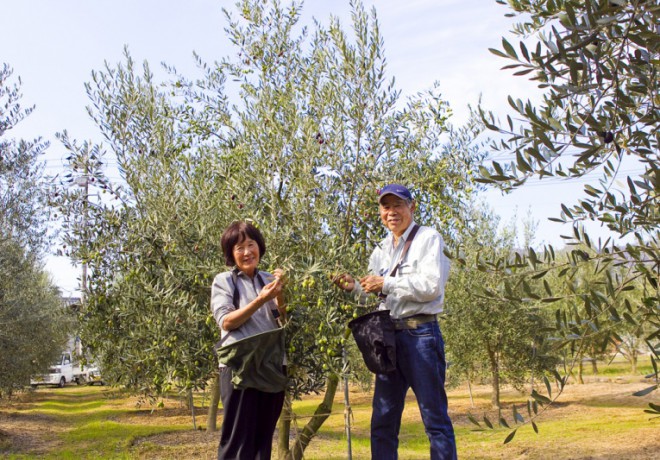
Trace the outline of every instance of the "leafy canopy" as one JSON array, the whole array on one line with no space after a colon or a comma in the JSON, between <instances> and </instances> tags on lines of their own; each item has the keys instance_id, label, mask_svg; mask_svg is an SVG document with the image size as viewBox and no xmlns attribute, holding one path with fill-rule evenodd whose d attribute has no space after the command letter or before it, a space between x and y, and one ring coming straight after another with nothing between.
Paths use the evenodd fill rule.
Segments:
<instances>
[{"instance_id":1,"label":"leafy canopy","mask_svg":"<svg viewBox=\"0 0 660 460\"><path fill-rule=\"evenodd\" d=\"M524 185L529 178L563 177L575 179L590 173L600 173L599 185L584 185L584 195L575 202L562 204L560 215L552 220L573 223L574 233L565 237L568 244L575 248L565 257L558 257L551 245L540 255L530 248L524 257L514 256L506 268L512 276L541 278L552 269L569 283L579 265L592 260L596 271L606 273L606 283L593 283L580 299L585 313L576 316L572 311L558 308L555 334L564 338L563 345L583 341L595 328L609 330L608 339L615 344L622 341L613 328L609 329L606 323L626 321L650 331L644 338L653 355L656 383L658 377L657 364L660 353L660 304L659 285L660 263L660 157L659 104L660 35L658 28L660 9L657 2L640 0L535 1L521 0L498 1L513 10L510 14L520 19L513 32L520 38L514 42L503 38L501 49L490 50L510 62L504 68L537 82L544 95L539 103L508 97L513 113L502 120L482 109L482 117L488 128L498 133L501 138L491 146L493 152L513 154L514 159L506 165L495 161L481 169L480 182L498 186L505 190ZM586 220L601 222L617 236L628 239L595 243L581 224ZM563 297L549 287L536 295L550 303ZM621 300L624 292L641 289L636 306ZM626 173L631 166L637 173Z\"/></svg>"}]
</instances>

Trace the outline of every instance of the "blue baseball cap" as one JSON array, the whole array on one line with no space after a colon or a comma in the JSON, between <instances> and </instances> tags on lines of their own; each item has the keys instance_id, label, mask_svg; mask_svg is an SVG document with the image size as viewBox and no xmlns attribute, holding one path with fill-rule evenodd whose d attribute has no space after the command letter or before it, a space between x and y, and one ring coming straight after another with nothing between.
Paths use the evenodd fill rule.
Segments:
<instances>
[{"instance_id":1,"label":"blue baseball cap","mask_svg":"<svg viewBox=\"0 0 660 460\"><path fill-rule=\"evenodd\" d=\"M398 184L388 184L380 190L379 197L379 204L385 195L391 194L405 200L413 200L412 196L409 190L405 186Z\"/></svg>"}]
</instances>

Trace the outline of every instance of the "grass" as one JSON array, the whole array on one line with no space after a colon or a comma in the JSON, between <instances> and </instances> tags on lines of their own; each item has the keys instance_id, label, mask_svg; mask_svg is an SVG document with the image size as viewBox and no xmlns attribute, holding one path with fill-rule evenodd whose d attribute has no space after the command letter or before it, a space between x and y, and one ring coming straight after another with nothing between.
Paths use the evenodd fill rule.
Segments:
<instances>
[{"instance_id":1,"label":"grass","mask_svg":"<svg viewBox=\"0 0 660 460\"><path fill-rule=\"evenodd\" d=\"M181 426L164 424L143 426L110 421L95 421L77 427L62 436L65 446L71 446L56 453L59 458L81 458L85 455L90 455L90 458L95 458L97 452L111 452L120 454L129 453L132 447L138 439L158 434L181 431L189 428Z\"/></svg>"},{"instance_id":2,"label":"grass","mask_svg":"<svg viewBox=\"0 0 660 460\"><path fill-rule=\"evenodd\" d=\"M171 424L167 417L155 417L145 424L135 423L135 416L144 418L144 413L152 413L136 407L135 400L123 397L117 390L97 387L68 387L63 389L41 389L30 395L14 406L3 407L0 414L6 414L25 428L22 443L30 445L18 445L3 448L8 458L25 459L29 458L58 459L111 458L136 458L133 447L139 439L165 433L172 433L189 430L189 426L177 420Z\"/></svg>"},{"instance_id":3,"label":"grass","mask_svg":"<svg viewBox=\"0 0 660 460\"><path fill-rule=\"evenodd\" d=\"M610 363L597 362L598 366L598 375L602 376L615 377L623 375L628 375L630 371L630 364L622 356L618 356ZM647 375L652 373L653 369L649 358L645 356L639 358L637 369L637 374L642 375ZM583 366L583 375L588 376L594 376L591 363L586 362Z\"/></svg>"},{"instance_id":4,"label":"grass","mask_svg":"<svg viewBox=\"0 0 660 460\"><path fill-rule=\"evenodd\" d=\"M501 441L510 430L501 429L490 431L462 430L458 436L460 440L459 449L466 457L470 452L479 454L468 458L500 458L500 455L514 458L525 453L526 458L585 458L613 453L613 448L620 453L615 458L637 458L633 453L636 446L629 441L646 435L655 441L655 447L660 449L657 439L657 424L650 424L638 408L615 409L615 410L601 411L591 411L587 410L565 416L552 417L539 422L539 435L529 426L523 426L517 433L512 443L505 445Z\"/></svg>"},{"instance_id":5,"label":"grass","mask_svg":"<svg viewBox=\"0 0 660 460\"><path fill-rule=\"evenodd\" d=\"M140 407L137 400L109 387L67 387L63 389L41 388L18 399L0 404L0 457L10 459L160 459L216 458L218 434L192 430L191 414L180 397L166 398L162 408ZM489 387L473 386L474 408L465 387L449 391L450 412L456 431L460 459L494 459L509 458L542 459L616 458L639 459L655 458L660 451L660 421L643 412L648 403L658 398L653 394L638 399L630 394L650 384L639 375L629 375L625 363L599 364L599 376L585 375L586 385L569 384L559 402L546 411L538 422L538 435L529 424L519 425L512 443L502 444L511 428L479 429L467 419L468 412L480 420L486 415L495 423L499 414L491 408ZM347 459L347 449L342 391L338 393L332 413L306 451L306 459ZM414 398L411 394L403 418L400 436L399 459L428 459L428 443ZM370 459L369 431L371 408L371 393L351 388L352 429L351 446L354 459ZM322 396L314 396L293 403L297 419L292 424L293 433L302 428L316 408ZM503 414L511 424L511 408L514 404L526 419L525 405L527 396L505 387L502 392ZM208 395L195 394L197 425L204 425ZM605 369L617 369L607 374Z\"/></svg>"}]
</instances>

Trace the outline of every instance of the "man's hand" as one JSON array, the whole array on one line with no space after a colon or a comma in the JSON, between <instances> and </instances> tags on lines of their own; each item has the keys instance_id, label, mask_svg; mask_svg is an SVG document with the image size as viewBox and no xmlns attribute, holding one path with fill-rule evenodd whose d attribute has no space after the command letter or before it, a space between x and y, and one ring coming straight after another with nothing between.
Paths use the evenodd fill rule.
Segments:
<instances>
[{"instance_id":1,"label":"man's hand","mask_svg":"<svg viewBox=\"0 0 660 460\"><path fill-rule=\"evenodd\" d=\"M372 293L377 294L381 292L383 288L384 280L383 276L367 275L359 280L361 286L364 291L368 293Z\"/></svg>"},{"instance_id":2,"label":"man's hand","mask_svg":"<svg viewBox=\"0 0 660 460\"><path fill-rule=\"evenodd\" d=\"M353 290L355 286L355 282L352 276L346 273L342 274L333 276L332 281L335 285L344 290L349 292Z\"/></svg>"}]
</instances>

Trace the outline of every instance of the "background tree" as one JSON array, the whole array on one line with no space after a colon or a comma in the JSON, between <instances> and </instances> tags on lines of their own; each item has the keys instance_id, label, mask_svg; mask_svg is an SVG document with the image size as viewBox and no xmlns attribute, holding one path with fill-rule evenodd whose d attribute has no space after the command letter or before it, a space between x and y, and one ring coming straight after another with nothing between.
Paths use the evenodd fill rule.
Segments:
<instances>
[{"instance_id":1,"label":"background tree","mask_svg":"<svg viewBox=\"0 0 660 460\"><path fill-rule=\"evenodd\" d=\"M648 325L639 323L631 319L637 315L636 309L644 295L643 287L636 284L635 288L627 290L617 297L615 308L609 313L623 311L622 316L609 321L602 321L601 317L591 317L590 301L586 300L595 286L606 286L609 279L621 279L627 277L632 267L628 264L614 265L598 263L599 255L597 251L584 245L576 246L582 255L587 255L589 260L579 264L568 275L560 276L554 271L545 276L554 295L562 298L556 302L556 308L566 313L569 322L573 331L581 339L570 342L564 353L569 360L565 362L565 367L570 374L577 365L577 381L583 384L583 368L586 362L590 363L594 374L598 373L597 361L612 357L618 353L628 359L636 373L636 358L645 347L643 337L648 334ZM559 257L570 257L571 249L558 250ZM580 325L587 324L591 330L580 334Z\"/></svg>"},{"instance_id":2,"label":"background tree","mask_svg":"<svg viewBox=\"0 0 660 460\"><path fill-rule=\"evenodd\" d=\"M578 383L584 383L583 370L585 362L590 362L594 373L598 372L596 360L605 359L611 347L610 338L612 337L613 327L618 327L620 323L610 324L601 323L598 318L594 318L594 327L589 331L580 329L583 319L590 316L585 298L589 296L589 292L594 286L602 285L606 282L607 266L605 271L592 260L579 265L566 276L558 276L557 272L552 272L545 276L545 280L550 286L549 290L556 296L562 297L549 308L565 312L568 323L572 324L575 337L581 336L579 341L572 341L563 349L564 367L567 373L572 375L577 365L577 379ZM559 257L570 257L571 249L558 250ZM594 254L588 247L582 245L581 249L586 255L589 251Z\"/></svg>"},{"instance_id":3,"label":"background tree","mask_svg":"<svg viewBox=\"0 0 660 460\"><path fill-rule=\"evenodd\" d=\"M658 100L660 35L657 28L659 13L656 3L640 0L593 0L582 2L533 2L510 0L511 15L519 15L520 21L513 30L521 39L513 44L503 38L501 50L491 50L511 62L507 67L538 82L545 94L538 104L509 97L515 114L501 124L492 114L483 113L487 127L501 134L502 140L492 146L494 151L511 153L516 157L508 166L495 162L482 170L482 181L507 189L523 186L529 177L560 177L577 178L593 172L601 172L599 186L585 185L584 196L575 203L562 205L561 214L556 220L573 223L574 232L567 241L597 248L597 256L575 248L566 259L557 260L553 247L547 247L541 259L531 252L521 261L512 261L508 269L528 267L539 277L554 267L560 275L569 278L578 265L594 257L599 265L627 264L631 269L624 277L609 277L605 285L596 285L581 299L587 312L584 322L576 326L567 319L565 310L557 309L557 333L567 346L591 331L596 318L601 324L620 321L626 311L634 324L649 324L650 332L645 338L652 352L657 381L660 329L658 280L660 271L658 218L660 182L658 156L660 138ZM584 221L598 221L625 240L595 244L580 224ZM644 279L650 287L631 311L619 299L623 292L634 288ZM623 164L632 164L641 173L627 176ZM547 302L556 299L553 292L543 294ZM657 390L657 383L647 391ZM564 378L557 376L561 386Z\"/></svg>"},{"instance_id":4,"label":"background tree","mask_svg":"<svg viewBox=\"0 0 660 460\"><path fill-rule=\"evenodd\" d=\"M458 374L470 381L487 380L492 386L491 401L493 407L500 408L500 389L503 384L508 383L519 389L532 378L554 367L556 359L549 355L549 347L543 334L539 332L546 324L547 320L540 304L512 302L494 299L485 293L499 291L503 288L499 276L493 273L486 261L497 258L507 258L509 253L516 251L515 228L509 227L498 233L497 226L499 219L484 207L474 203L470 211L469 225L462 233L459 241L461 255L459 263L455 263L448 286L445 304L444 334L446 338L451 374ZM505 300L511 293L503 292L502 296ZM534 235L526 235L529 240Z\"/></svg>"},{"instance_id":5,"label":"background tree","mask_svg":"<svg viewBox=\"0 0 660 460\"><path fill-rule=\"evenodd\" d=\"M353 3L352 31L347 34L335 18L327 28L316 23L312 32L298 27L302 6L254 1L238 2L236 13L226 12L229 36L237 52L210 65L198 59L203 76L192 81L170 69L173 81L160 86L146 64L140 73L127 53L126 62L94 73L88 88L91 115L106 139L102 146L80 145L63 135L63 142L71 152L72 179L81 172L115 199L87 199L74 189L60 195L59 207L65 216L67 254L90 265L89 295L83 313L86 340L92 343L113 381L153 397L172 387L182 391L205 386L216 365L211 350L218 333L209 309L209 287L214 274L224 270L218 240L223 229L234 219L252 219L260 226L269 247L262 268L284 267L289 270L287 333L291 397L324 390L325 399L290 447L288 432L293 413L281 420L280 455L298 458L330 413L340 377L354 374L353 362L344 359L348 321L359 313L358 306L331 285L330 275L339 271L364 273L371 248L385 233L376 216L377 188L394 179L419 189L420 222L442 228L449 242L459 222L456 210L471 191L465 185L475 160L467 149L446 148L443 140L449 111L436 86L398 106L399 92L386 80L385 61L375 12L368 14L359 2ZM117 161L125 184L111 184L103 173L104 149Z\"/></svg>"},{"instance_id":6,"label":"background tree","mask_svg":"<svg viewBox=\"0 0 660 460\"><path fill-rule=\"evenodd\" d=\"M48 220L46 187L43 182L43 163L38 160L48 145L39 138L30 141L9 139L6 134L18 123L31 113L34 107L23 108L20 103L22 96L20 89L20 79L15 83L11 82L13 71L6 63L0 69L0 218L2 223L0 241L12 239L26 249L38 255L45 249L48 240L46 223Z\"/></svg>"},{"instance_id":7,"label":"background tree","mask_svg":"<svg viewBox=\"0 0 660 460\"><path fill-rule=\"evenodd\" d=\"M38 139L31 141L16 141L5 136L13 127L33 110L21 108L20 80L16 83L11 83L12 69L5 63L0 70L0 376L0 394L10 394L28 384L31 375L45 372L49 366L62 351L68 338L70 315L67 315L58 292L44 271L41 258L47 246L49 236L46 225L48 218L46 205L47 189L43 176L43 164L39 158L46 146Z\"/></svg>"},{"instance_id":8,"label":"background tree","mask_svg":"<svg viewBox=\"0 0 660 460\"><path fill-rule=\"evenodd\" d=\"M216 366L212 351L215 334L209 312L209 289L213 272L220 258L218 244L223 221L232 216L229 209L220 212L227 200L218 171L205 157L206 149L188 151L185 128L176 127L177 108L153 82L153 77L147 65L139 75L128 55L126 64L93 73L93 83L87 86L91 101L90 113L98 124L119 166L125 183L117 187L105 177L106 153L103 146L74 142L65 133L59 137L70 153L71 181L83 180L89 188L71 188L65 183L58 203L64 218L64 251L74 259L87 264L90 269L86 300L81 310L82 334L100 360L109 380L146 396L156 396L174 387L183 392L205 385L206 378Z\"/></svg>"},{"instance_id":9,"label":"background tree","mask_svg":"<svg viewBox=\"0 0 660 460\"><path fill-rule=\"evenodd\" d=\"M74 316L62 300L58 291L41 267L40 263L16 242L11 240L0 241L0 376L0 396L9 395L28 386L31 376L44 373L61 354L74 330Z\"/></svg>"}]
</instances>

